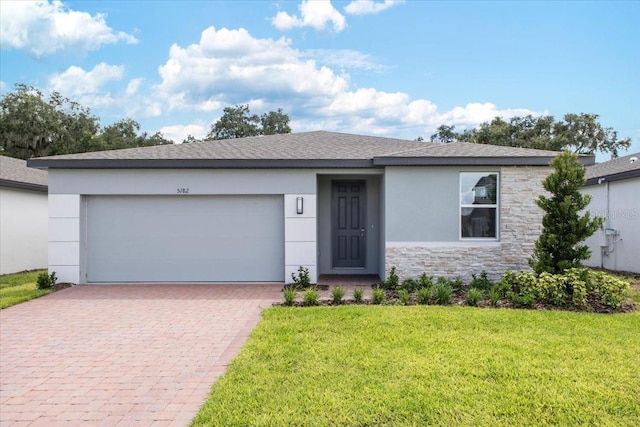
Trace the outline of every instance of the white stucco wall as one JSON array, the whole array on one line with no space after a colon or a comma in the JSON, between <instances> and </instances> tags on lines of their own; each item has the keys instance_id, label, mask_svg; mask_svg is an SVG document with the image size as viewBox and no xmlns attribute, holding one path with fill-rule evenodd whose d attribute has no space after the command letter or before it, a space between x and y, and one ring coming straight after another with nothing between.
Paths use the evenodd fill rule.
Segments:
<instances>
[{"instance_id":1,"label":"white stucco wall","mask_svg":"<svg viewBox=\"0 0 640 427\"><path fill-rule=\"evenodd\" d=\"M4 187L0 187L0 274L14 273L18 271L47 268L47 234L48 230L47 201L47 193L43 192Z\"/></svg>"},{"instance_id":2,"label":"white stucco wall","mask_svg":"<svg viewBox=\"0 0 640 427\"><path fill-rule=\"evenodd\" d=\"M640 178L632 178L624 180L607 182L583 188L583 193L592 195L592 200L588 208L591 214L605 217L606 221L603 227L585 241L592 253L590 258L584 264L595 267L602 267L610 270L640 273ZM606 229L615 230L620 234L616 235L611 230L607 233Z\"/></svg>"}]
</instances>

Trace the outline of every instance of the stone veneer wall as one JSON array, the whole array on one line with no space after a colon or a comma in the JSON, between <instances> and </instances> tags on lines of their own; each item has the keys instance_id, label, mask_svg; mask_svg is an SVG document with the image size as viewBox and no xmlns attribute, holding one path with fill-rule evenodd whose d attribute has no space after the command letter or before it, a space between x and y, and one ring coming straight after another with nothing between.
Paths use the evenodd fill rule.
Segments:
<instances>
[{"instance_id":1,"label":"stone veneer wall","mask_svg":"<svg viewBox=\"0 0 640 427\"><path fill-rule=\"evenodd\" d=\"M540 182L553 170L548 167L502 167L500 173L500 240L496 242L461 241L457 242L421 242L399 243L387 242L385 253L385 265L386 275L394 265L401 279L418 276L424 272L429 275L451 277L460 276L466 283L471 279L471 275L485 270L493 280L498 279L505 270L530 270L528 262L541 229L542 211L534 202L544 190Z\"/></svg>"}]
</instances>

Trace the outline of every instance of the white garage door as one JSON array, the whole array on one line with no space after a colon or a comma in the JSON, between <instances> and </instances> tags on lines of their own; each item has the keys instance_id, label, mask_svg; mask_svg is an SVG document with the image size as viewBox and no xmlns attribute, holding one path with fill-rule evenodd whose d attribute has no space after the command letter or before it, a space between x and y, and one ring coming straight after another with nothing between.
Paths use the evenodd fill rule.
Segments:
<instances>
[{"instance_id":1,"label":"white garage door","mask_svg":"<svg viewBox=\"0 0 640 427\"><path fill-rule=\"evenodd\" d=\"M282 196L89 196L87 200L86 254L87 282L193 282L284 281L284 209Z\"/></svg>"}]
</instances>

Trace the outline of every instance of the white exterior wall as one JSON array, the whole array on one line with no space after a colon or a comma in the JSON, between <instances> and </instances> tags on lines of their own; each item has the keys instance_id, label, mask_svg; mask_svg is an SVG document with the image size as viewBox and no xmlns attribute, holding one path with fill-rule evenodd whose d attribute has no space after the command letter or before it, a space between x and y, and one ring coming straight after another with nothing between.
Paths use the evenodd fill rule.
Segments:
<instances>
[{"instance_id":1,"label":"white exterior wall","mask_svg":"<svg viewBox=\"0 0 640 427\"><path fill-rule=\"evenodd\" d=\"M284 198L285 244L285 282L290 283L292 273L296 275L300 266L308 268L311 281L315 283L318 277L318 273L316 251L317 246L316 237L317 214L315 194L285 194ZM297 214L297 198L301 196L303 203L303 214Z\"/></svg>"},{"instance_id":2,"label":"white exterior wall","mask_svg":"<svg viewBox=\"0 0 640 427\"><path fill-rule=\"evenodd\" d=\"M49 271L55 271L59 282L80 283L80 260L81 252L80 231L81 223L80 219L81 205L80 195L74 194L49 194Z\"/></svg>"},{"instance_id":3,"label":"white exterior wall","mask_svg":"<svg viewBox=\"0 0 640 427\"><path fill-rule=\"evenodd\" d=\"M47 232L48 228L47 215L47 193L14 188L0 187L0 274L5 274L28 270L47 268Z\"/></svg>"},{"instance_id":4,"label":"white exterior wall","mask_svg":"<svg viewBox=\"0 0 640 427\"><path fill-rule=\"evenodd\" d=\"M602 216L606 218L605 225L586 241L591 251L591 257L584 263L590 266L603 268L615 271L624 271L640 273L640 178L632 178L624 180L607 182L582 188L583 193L592 195L592 200L588 207L592 215ZM617 236L610 230L608 235L606 229L617 230Z\"/></svg>"},{"instance_id":5,"label":"white exterior wall","mask_svg":"<svg viewBox=\"0 0 640 427\"><path fill-rule=\"evenodd\" d=\"M318 273L317 265L316 170L215 170L205 169L171 170L63 170L51 169L49 173L49 269L57 273L60 282L81 283L86 263L83 226L85 222L82 201L84 195L175 195L178 189L188 189L188 195L248 195L271 194L284 196L285 256L285 282L291 282L291 272L297 272L299 265L308 268L312 282L317 281ZM303 214L296 214L296 197L303 197Z\"/></svg>"}]
</instances>

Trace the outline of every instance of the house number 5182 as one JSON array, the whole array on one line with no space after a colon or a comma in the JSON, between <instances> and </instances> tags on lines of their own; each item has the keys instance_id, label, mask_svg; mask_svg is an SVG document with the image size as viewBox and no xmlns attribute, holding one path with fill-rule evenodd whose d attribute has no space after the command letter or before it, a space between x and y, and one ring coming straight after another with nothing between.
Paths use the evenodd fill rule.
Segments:
<instances>
[{"instance_id":1,"label":"house number 5182","mask_svg":"<svg viewBox=\"0 0 640 427\"><path fill-rule=\"evenodd\" d=\"M177 188L177 194L188 194L189 192L189 188Z\"/></svg>"}]
</instances>

